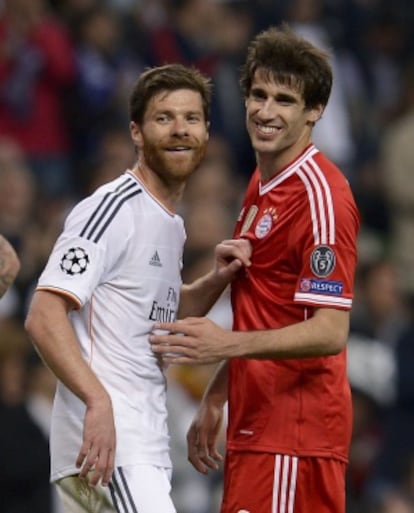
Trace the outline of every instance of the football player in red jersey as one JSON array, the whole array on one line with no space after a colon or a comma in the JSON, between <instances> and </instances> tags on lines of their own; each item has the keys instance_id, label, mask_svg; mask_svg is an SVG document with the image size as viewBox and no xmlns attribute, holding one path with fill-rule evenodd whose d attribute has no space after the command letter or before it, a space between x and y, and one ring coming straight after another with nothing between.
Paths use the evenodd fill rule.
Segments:
<instances>
[{"instance_id":1,"label":"football player in red jersey","mask_svg":"<svg viewBox=\"0 0 414 513\"><path fill-rule=\"evenodd\" d=\"M257 159L257 167L250 180L232 240L219 244L216 251L224 257L229 247L249 241L251 248L251 264L242 269L232 283L233 331L224 330L205 318L188 318L176 323L166 323L155 326L170 331L172 335L150 336L153 350L171 363L210 363L223 360L207 389L197 415L188 432L189 460L201 472L216 468L220 457L215 446L226 400L229 410L222 513L345 513L345 474L351 435L351 396L346 369L346 346L357 256L356 243L360 220L349 184L341 171L312 144L312 129L322 116L331 92L332 74L328 54L293 33L287 26L262 31L250 44L241 77L241 83L245 98L247 127Z\"/></svg>"}]
</instances>

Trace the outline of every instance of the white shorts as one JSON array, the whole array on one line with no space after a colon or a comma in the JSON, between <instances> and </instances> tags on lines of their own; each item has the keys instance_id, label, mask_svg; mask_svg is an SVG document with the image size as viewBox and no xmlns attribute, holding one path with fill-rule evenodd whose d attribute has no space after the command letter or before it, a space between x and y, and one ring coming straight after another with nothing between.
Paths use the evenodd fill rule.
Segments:
<instances>
[{"instance_id":1,"label":"white shorts","mask_svg":"<svg viewBox=\"0 0 414 513\"><path fill-rule=\"evenodd\" d=\"M103 487L99 484L95 487L89 487L86 480L82 480L76 475L63 478L56 482L65 513L177 513L170 496L171 488L171 469L157 467L149 465L131 465L115 468L109 487Z\"/></svg>"}]
</instances>

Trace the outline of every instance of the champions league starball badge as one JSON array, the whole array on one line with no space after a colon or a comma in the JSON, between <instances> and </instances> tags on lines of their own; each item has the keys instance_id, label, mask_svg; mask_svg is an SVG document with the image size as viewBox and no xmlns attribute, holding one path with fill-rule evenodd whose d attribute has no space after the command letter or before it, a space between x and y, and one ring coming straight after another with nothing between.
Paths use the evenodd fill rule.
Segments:
<instances>
[{"instance_id":1,"label":"champions league starball badge","mask_svg":"<svg viewBox=\"0 0 414 513\"><path fill-rule=\"evenodd\" d=\"M331 247L327 246L317 246L313 251L310 257L310 266L312 271L315 276L320 277L326 277L331 274L335 267L336 263L336 259L335 254Z\"/></svg>"},{"instance_id":2,"label":"champions league starball badge","mask_svg":"<svg viewBox=\"0 0 414 513\"><path fill-rule=\"evenodd\" d=\"M85 250L79 246L75 248L70 248L63 256L60 263L60 267L63 272L71 276L79 274L83 274L86 270L88 266L89 262L89 257Z\"/></svg>"}]
</instances>

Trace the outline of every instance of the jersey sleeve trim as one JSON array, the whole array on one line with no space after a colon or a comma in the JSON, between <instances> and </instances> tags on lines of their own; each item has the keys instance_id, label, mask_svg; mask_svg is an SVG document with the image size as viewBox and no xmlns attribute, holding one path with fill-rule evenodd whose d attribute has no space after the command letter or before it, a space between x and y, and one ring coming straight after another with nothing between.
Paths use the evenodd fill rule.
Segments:
<instances>
[{"instance_id":1,"label":"jersey sleeve trim","mask_svg":"<svg viewBox=\"0 0 414 513\"><path fill-rule=\"evenodd\" d=\"M315 245L324 244L334 244L336 236L335 231L335 220L332 195L330 188L325 177L319 168L313 160L309 160L296 172L305 186L309 201L313 231Z\"/></svg>"},{"instance_id":2,"label":"jersey sleeve trim","mask_svg":"<svg viewBox=\"0 0 414 513\"><path fill-rule=\"evenodd\" d=\"M352 299L340 297L336 298L328 295L315 294L305 293L295 293L294 300L300 302L305 302L308 304L326 306L339 307L349 309L351 309L352 305Z\"/></svg>"},{"instance_id":3,"label":"jersey sleeve trim","mask_svg":"<svg viewBox=\"0 0 414 513\"><path fill-rule=\"evenodd\" d=\"M70 292L66 290L57 287L49 286L38 286L35 291L46 291L57 294L71 300L75 305L75 310L80 310L82 306L82 302L81 301L77 296Z\"/></svg>"},{"instance_id":4,"label":"jersey sleeve trim","mask_svg":"<svg viewBox=\"0 0 414 513\"><path fill-rule=\"evenodd\" d=\"M80 237L83 237L95 243L99 241L103 234L122 206L126 201L142 192L141 187L128 176L116 189L105 194L98 206L89 218L80 233Z\"/></svg>"}]
</instances>

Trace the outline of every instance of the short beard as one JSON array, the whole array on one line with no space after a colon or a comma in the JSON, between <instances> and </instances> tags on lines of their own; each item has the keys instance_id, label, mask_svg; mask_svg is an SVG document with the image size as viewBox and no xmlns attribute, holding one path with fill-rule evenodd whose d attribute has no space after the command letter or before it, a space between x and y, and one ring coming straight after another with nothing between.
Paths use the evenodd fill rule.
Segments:
<instances>
[{"instance_id":1,"label":"short beard","mask_svg":"<svg viewBox=\"0 0 414 513\"><path fill-rule=\"evenodd\" d=\"M145 141L142 151L146 164L165 184L174 184L186 182L188 178L200 165L206 153L207 143L199 146L193 149L192 157L189 161L186 156L181 163L177 157L173 161L168 158L168 154L148 141Z\"/></svg>"}]
</instances>

